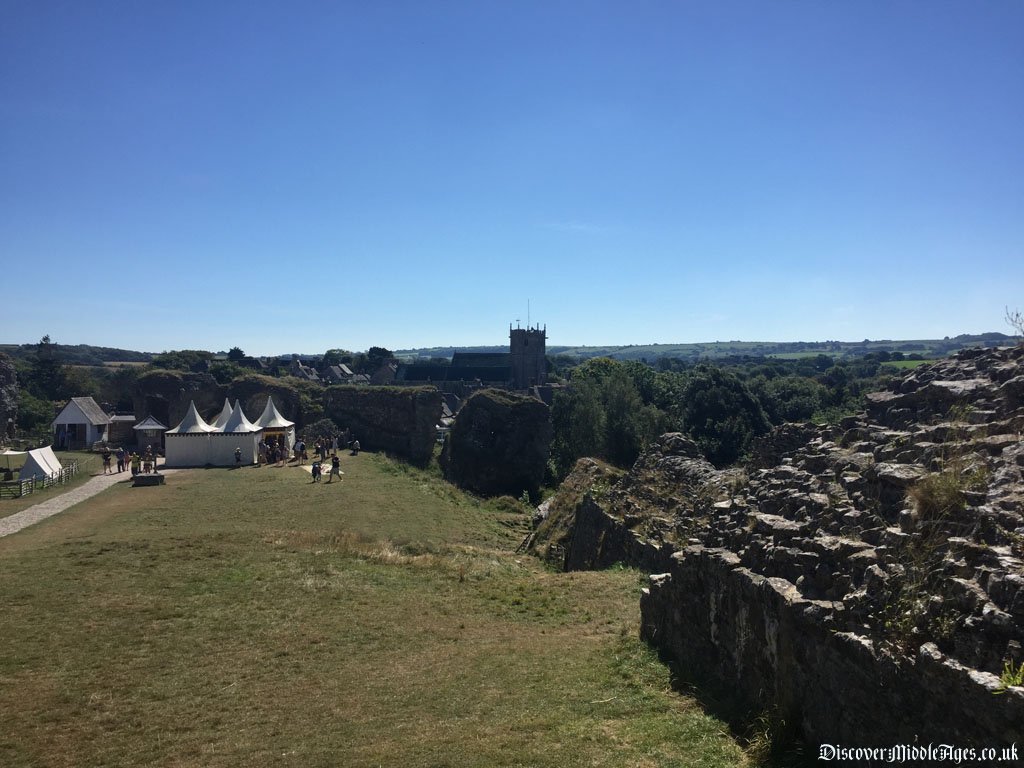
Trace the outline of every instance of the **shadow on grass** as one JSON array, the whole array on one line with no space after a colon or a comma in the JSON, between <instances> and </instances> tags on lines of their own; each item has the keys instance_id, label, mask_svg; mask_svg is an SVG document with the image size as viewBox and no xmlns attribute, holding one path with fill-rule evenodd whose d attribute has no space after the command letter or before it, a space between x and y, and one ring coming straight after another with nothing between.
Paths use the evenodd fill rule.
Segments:
<instances>
[{"instance_id":1,"label":"shadow on grass","mask_svg":"<svg viewBox=\"0 0 1024 768\"><path fill-rule=\"evenodd\" d=\"M817 764L814 746L804 742L799 730L800 714L796 713L782 714L773 710L754 711L740 702L736 691L705 675L684 673L677 662L660 649L655 649L660 660L669 668L672 688L681 695L692 697L711 715L727 724L733 736L742 745L750 760L750 765L760 768L808 768Z\"/></svg>"}]
</instances>

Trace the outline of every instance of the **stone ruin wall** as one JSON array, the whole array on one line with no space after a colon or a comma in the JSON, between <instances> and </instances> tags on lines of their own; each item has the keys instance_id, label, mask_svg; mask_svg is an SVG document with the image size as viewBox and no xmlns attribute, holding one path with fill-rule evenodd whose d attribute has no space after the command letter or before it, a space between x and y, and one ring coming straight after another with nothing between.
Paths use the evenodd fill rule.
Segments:
<instances>
[{"instance_id":1,"label":"stone ruin wall","mask_svg":"<svg viewBox=\"0 0 1024 768\"><path fill-rule=\"evenodd\" d=\"M1000 686L1002 665L1024 663L1024 442L1024 347L994 351L972 351L920 368L898 381L890 391L870 395L866 412L834 428L787 424L759 448L757 463L743 471L716 471L683 435L664 435L627 473L613 477L592 462L582 460L539 526L533 546L540 555L564 568L590 568L624 561L654 573L641 599L642 635L678 665L681 676L703 684L740 721L768 717L797 731L807 742L870 746L935 742L965 746L1007 746L1024 741L1024 688ZM938 478L956 477L955 504L938 515L914 494Z\"/></svg>"},{"instance_id":2,"label":"stone ruin wall","mask_svg":"<svg viewBox=\"0 0 1024 768\"><path fill-rule=\"evenodd\" d=\"M436 440L436 428L442 413L441 392L431 387L339 386L327 387L324 397L324 413L342 428L347 428L364 449L386 451L406 458L412 463L424 465L430 461Z\"/></svg>"},{"instance_id":3,"label":"stone ruin wall","mask_svg":"<svg viewBox=\"0 0 1024 768\"><path fill-rule=\"evenodd\" d=\"M219 385L211 375L158 370L141 378L134 396L135 413L152 414L172 428L184 417L190 401L194 401L201 414L218 414L226 398L242 400L244 410L250 419L258 418L270 394L283 417L295 422L298 430L322 416L330 417L340 428L349 428L365 449L386 451L418 464L426 464L431 457L436 438L436 428L442 408L440 391L429 387L333 386L324 388L309 386L304 394L314 393L317 398L303 401L303 393L288 383L262 377L249 377L237 380L228 385Z\"/></svg>"}]
</instances>

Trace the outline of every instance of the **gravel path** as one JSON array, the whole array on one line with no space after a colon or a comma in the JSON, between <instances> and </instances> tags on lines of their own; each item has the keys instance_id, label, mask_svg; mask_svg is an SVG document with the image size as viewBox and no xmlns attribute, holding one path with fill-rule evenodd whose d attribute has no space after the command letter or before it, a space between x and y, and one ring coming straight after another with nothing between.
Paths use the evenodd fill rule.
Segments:
<instances>
[{"instance_id":1,"label":"gravel path","mask_svg":"<svg viewBox=\"0 0 1024 768\"><path fill-rule=\"evenodd\" d=\"M64 511L70 507L93 496L119 482L131 482L132 477L130 472L96 475L78 487L50 498L13 515L0 519L0 537L15 533L26 527ZM161 474L171 474L177 470L163 470Z\"/></svg>"}]
</instances>

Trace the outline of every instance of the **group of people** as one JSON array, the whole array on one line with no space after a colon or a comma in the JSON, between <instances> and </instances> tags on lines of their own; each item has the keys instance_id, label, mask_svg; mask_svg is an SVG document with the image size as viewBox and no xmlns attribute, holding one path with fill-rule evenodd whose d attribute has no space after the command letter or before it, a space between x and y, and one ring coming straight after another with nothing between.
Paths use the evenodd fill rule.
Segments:
<instances>
[{"instance_id":1,"label":"group of people","mask_svg":"<svg viewBox=\"0 0 1024 768\"><path fill-rule=\"evenodd\" d=\"M265 464L278 466L282 466L287 462L289 457L287 445L283 436L279 436L270 440L261 439L258 444L258 464L261 465ZM300 444L296 442L296 447Z\"/></svg>"},{"instance_id":2,"label":"group of people","mask_svg":"<svg viewBox=\"0 0 1024 768\"><path fill-rule=\"evenodd\" d=\"M133 476L141 472L148 473L156 471L157 455L153 450L152 446L148 446L141 456L136 452L129 453L122 445L112 454L109 448L105 448L101 454L104 474L114 474L111 467L112 461L116 457L117 474L130 469Z\"/></svg>"},{"instance_id":3,"label":"group of people","mask_svg":"<svg viewBox=\"0 0 1024 768\"><path fill-rule=\"evenodd\" d=\"M340 459L336 452L331 456L328 484L332 483L336 476L340 483L341 477L344 474L340 468ZM322 461L319 457L313 461L311 468L312 482L314 483L322 481Z\"/></svg>"}]
</instances>

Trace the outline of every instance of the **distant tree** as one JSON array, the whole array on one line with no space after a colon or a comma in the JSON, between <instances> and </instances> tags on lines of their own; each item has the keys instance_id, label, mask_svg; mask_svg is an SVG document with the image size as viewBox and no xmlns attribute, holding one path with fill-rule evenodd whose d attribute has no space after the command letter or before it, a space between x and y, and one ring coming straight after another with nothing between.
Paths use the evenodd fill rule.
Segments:
<instances>
[{"instance_id":1,"label":"distant tree","mask_svg":"<svg viewBox=\"0 0 1024 768\"><path fill-rule=\"evenodd\" d=\"M351 362L352 358L352 353L343 349L328 349L323 356L323 365L327 367Z\"/></svg>"},{"instance_id":2,"label":"distant tree","mask_svg":"<svg viewBox=\"0 0 1024 768\"><path fill-rule=\"evenodd\" d=\"M828 392L824 386L813 379L795 375L787 375L767 379L759 376L751 379L749 383L750 389L757 397L772 423L777 424L809 420L818 411L829 404Z\"/></svg>"},{"instance_id":3,"label":"distant tree","mask_svg":"<svg viewBox=\"0 0 1024 768\"><path fill-rule=\"evenodd\" d=\"M62 389L57 399L64 399L72 397L91 397L95 399L102 399L100 383L87 367L68 367L65 372L62 384Z\"/></svg>"},{"instance_id":4,"label":"distant tree","mask_svg":"<svg viewBox=\"0 0 1024 768\"><path fill-rule=\"evenodd\" d=\"M134 399L138 378L140 374L140 367L126 365L110 368L100 382L101 397L105 402L113 403L118 410L132 411L134 405Z\"/></svg>"},{"instance_id":5,"label":"distant tree","mask_svg":"<svg viewBox=\"0 0 1024 768\"><path fill-rule=\"evenodd\" d=\"M620 466L629 466L635 461L641 451L667 424L667 417L652 405L645 404L634 379L634 374L646 382L646 375L637 366L646 367L639 363L622 363L606 358L593 358L573 369L569 387L556 395L552 409L554 436L551 450L556 474L563 476L570 470L577 459L584 456L601 458Z\"/></svg>"},{"instance_id":6,"label":"distant tree","mask_svg":"<svg viewBox=\"0 0 1024 768\"><path fill-rule=\"evenodd\" d=\"M621 370L614 372L603 383L602 400L606 416L605 443L605 456L614 464L625 467L633 464L643 449L667 424L663 414L655 406L645 405L636 385L625 366Z\"/></svg>"},{"instance_id":7,"label":"distant tree","mask_svg":"<svg viewBox=\"0 0 1024 768\"><path fill-rule=\"evenodd\" d=\"M586 456L600 457L604 454L606 424L607 420L601 400L599 387L596 381L583 380L566 389L560 390L555 395L552 408L552 418L554 435L551 450L552 460L557 477L562 478L570 471L578 458Z\"/></svg>"},{"instance_id":8,"label":"distant tree","mask_svg":"<svg viewBox=\"0 0 1024 768\"><path fill-rule=\"evenodd\" d=\"M36 397L25 389L21 389L18 398L18 410L17 423L19 431L31 433L40 433L49 429L49 425L55 417L55 408L50 400Z\"/></svg>"},{"instance_id":9,"label":"distant tree","mask_svg":"<svg viewBox=\"0 0 1024 768\"><path fill-rule=\"evenodd\" d=\"M160 353L152 359L152 366L166 369L199 372L204 371L213 357L211 352L199 350L179 350Z\"/></svg>"},{"instance_id":10,"label":"distant tree","mask_svg":"<svg viewBox=\"0 0 1024 768\"><path fill-rule=\"evenodd\" d=\"M759 401L735 374L712 365L700 365L687 375L678 394L679 399L676 408L679 428L696 441L709 461L720 467L735 463L748 448L752 439L769 431L771 424Z\"/></svg>"},{"instance_id":11,"label":"distant tree","mask_svg":"<svg viewBox=\"0 0 1024 768\"><path fill-rule=\"evenodd\" d=\"M209 372L219 384L227 384L244 374L245 370L235 362L229 360L213 362L209 366Z\"/></svg>"},{"instance_id":12,"label":"distant tree","mask_svg":"<svg viewBox=\"0 0 1024 768\"><path fill-rule=\"evenodd\" d=\"M17 421L19 389L15 366L12 360L8 355L0 353L0 437L4 437L9 423L13 424Z\"/></svg>"},{"instance_id":13,"label":"distant tree","mask_svg":"<svg viewBox=\"0 0 1024 768\"><path fill-rule=\"evenodd\" d=\"M55 400L63 397L65 386L65 369L57 359L56 355L55 346L48 335L44 335L41 340L37 343L28 378L28 387L36 397L49 400Z\"/></svg>"},{"instance_id":14,"label":"distant tree","mask_svg":"<svg viewBox=\"0 0 1024 768\"><path fill-rule=\"evenodd\" d=\"M385 348L376 346L372 346L367 352L355 355L352 361L352 365L357 373L361 373L372 374L378 371L385 362L393 359L393 353Z\"/></svg>"},{"instance_id":15,"label":"distant tree","mask_svg":"<svg viewBox=\"0 0 1024 768\"><path fill-rule=\"evenodd\" d=\"M237 346L230 349L227 354L227 360L234 362L238 362L244 359L246 356L243 350Z\"/></svg>"},{"instance_id":16,"label":"distant tree","mask_svg":"<svg viewBox=\"0 0 1024 768\"><path fill-rule=\"evenodd\" d=\"M375 371L382 366L386 362L393 358L393 353L385 348L376 346L371 346L366 355L368 368Z\"/></svg>"}]
</instances>

